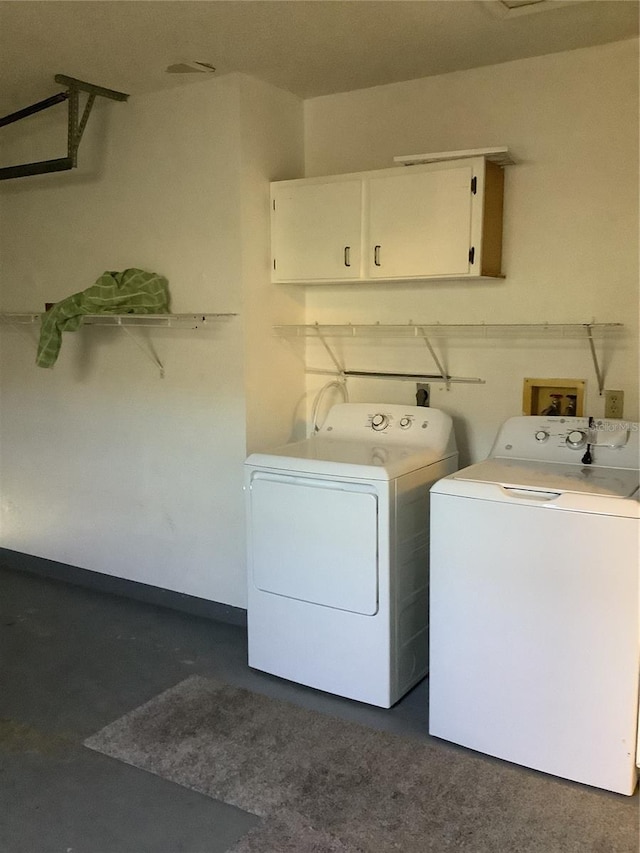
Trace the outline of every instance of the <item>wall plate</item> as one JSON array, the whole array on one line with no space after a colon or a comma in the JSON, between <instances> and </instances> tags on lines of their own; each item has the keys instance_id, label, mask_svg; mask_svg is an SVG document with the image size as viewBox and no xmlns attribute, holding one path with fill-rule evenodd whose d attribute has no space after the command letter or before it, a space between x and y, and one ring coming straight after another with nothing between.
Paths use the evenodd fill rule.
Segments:
<instances>
[{"instance_id":1,"label":"wall plate","mask_svg":"<svg viewBox=\"0 0 640 853\"><path fill-rule=\"evenodd\" d=\"M547 378L525 378L523 384L523 415L538 415L542 414L564 416L584 416L584 396L586 381L581 379Z\"/></svg>"}]
</instances>

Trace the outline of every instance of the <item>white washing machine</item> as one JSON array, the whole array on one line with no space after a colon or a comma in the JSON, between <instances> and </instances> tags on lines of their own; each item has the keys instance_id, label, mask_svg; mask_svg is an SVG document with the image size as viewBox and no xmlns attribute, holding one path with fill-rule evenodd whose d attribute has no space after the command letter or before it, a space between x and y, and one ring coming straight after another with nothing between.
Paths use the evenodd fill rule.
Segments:
<instances>
[{"instance_id":1,"label":"white washing machine","mask_svg":"<svg viewBox=\"0 0 640 853\"><path fill-rule=\"evenodd\" d=\"M614 421L534 417L513 417L502 426L488 459L445 478L432 489L431 518L430 670L429 733L487 754L572 780L630 796L636 787L636 747L640 664L638 556L640 526L638 425Z\"/></svg>"},{"instance_id":2,"label":"white washing machine","mask_svg":"<svg viewBox=\"0 0 640 853\"><path fill-rule=\"evenodd\" d=\"M308 439L249 456L245 463L248 528L248 626L249 666L330 693L388 708L426 675L428 664L428 536L429 486L457 468L457 453L451 418L440 410L401 405L344 403L332 407L320 432Z\"/></svg>"}]
</instances>

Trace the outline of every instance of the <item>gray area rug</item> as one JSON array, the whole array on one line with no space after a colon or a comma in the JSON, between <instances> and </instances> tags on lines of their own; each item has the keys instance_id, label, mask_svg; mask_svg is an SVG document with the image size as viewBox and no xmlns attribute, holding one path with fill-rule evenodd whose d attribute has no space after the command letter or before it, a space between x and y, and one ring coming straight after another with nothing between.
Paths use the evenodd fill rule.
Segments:
<instances>
[{"instance_id":1,"label":"gray area rug","mask_svg":"<svg viewBox=\"0 0 640 853\"><path fill-rule=\"evenodd\" d=\"M265 821L231 848L234 853L424 853L428 851L464 851L470 853L638 853L637 798L625 798L537 774L426 738L418 740L377 731L195 675L111 724L84 742L87 747L263 817Z\"/></svg>"}]
</instances>

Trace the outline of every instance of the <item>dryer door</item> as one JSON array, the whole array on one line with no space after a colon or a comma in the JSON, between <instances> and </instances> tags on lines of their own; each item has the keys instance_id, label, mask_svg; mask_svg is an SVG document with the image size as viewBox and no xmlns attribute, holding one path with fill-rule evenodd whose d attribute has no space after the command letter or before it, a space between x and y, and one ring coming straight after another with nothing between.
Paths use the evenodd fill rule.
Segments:
<instances>
[{"instance_id":1,"label":"dryer door","mask_svg":"<svg viewBox=\"0 0 640 853\"><path fill-rule=\"evenodd\" d=\"M365 485L278 475L258 471L253 473L249 485L249 546L251 578L256 587L263 591L324 606L372 616L378 610L378 499L374 489Z\"/></svg>"}]
</instances>

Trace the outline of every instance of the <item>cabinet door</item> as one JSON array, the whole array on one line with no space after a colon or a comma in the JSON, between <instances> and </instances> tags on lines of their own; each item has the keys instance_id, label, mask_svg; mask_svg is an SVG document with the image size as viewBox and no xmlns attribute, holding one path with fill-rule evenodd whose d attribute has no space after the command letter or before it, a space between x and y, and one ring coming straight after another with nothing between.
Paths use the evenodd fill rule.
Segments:
<instances>
[{"instance_id":1,"label":"cabinet door","mask_svg":"<svg viewBox=\"0 0 640 853\"><path fill-rule=\"evenodd\" d=\"M402 278L447 275L466 275L470 272L469 256L471 233L472 196L471 189L472 169L470 165L427 172L413 172L410 166L401 174L369 179L369 230L368 257L366 261L367 275L372 278Z\"/></svg>"},{"instance_id":2,"label":"cabinet door","mask_svg":"<svg viewBox=\"0 0 640 853\"><path fill-rule=\"evenodd\" d=\"M272 255L272 281L332 280L351 279L360 277L361 245L362 184L359 179L323 183L272 185L271 235Z\"/></svg>"}]
</instances>

